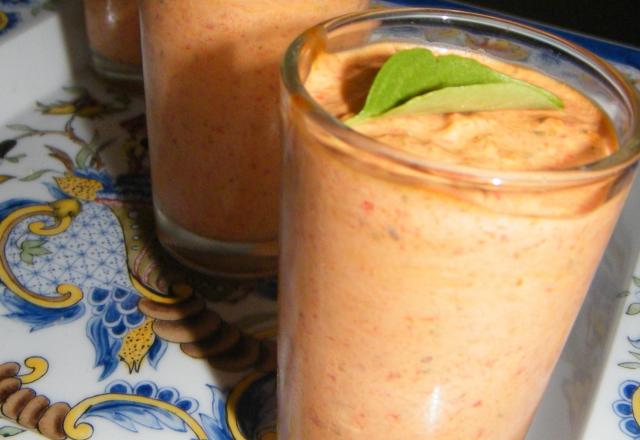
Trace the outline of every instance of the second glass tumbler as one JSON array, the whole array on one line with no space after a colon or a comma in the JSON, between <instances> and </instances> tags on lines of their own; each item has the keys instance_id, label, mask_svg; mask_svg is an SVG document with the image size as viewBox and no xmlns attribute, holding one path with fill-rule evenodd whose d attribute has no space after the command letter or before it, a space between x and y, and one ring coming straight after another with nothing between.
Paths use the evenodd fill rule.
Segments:
<instances>
[{"instance_id":1,"label":"second glass tumbler","mask_svg":"<svg viewBox=\"0 0 640 440\"><path fill-rule=\"evenodd\" d=\"M145 83L154 202L158 233L163 246L185 264L209 273L236 276L256 276L275 273L277 262L278 200L281 166L281 151L278 112L278 66L286 46L299 32L313 24L337 15L366 8L367 0L300 0L285 2L273 0L241 1L182 0L178 2L162 2L155 0L140 0Z\"/></svg>"}]
</instances>

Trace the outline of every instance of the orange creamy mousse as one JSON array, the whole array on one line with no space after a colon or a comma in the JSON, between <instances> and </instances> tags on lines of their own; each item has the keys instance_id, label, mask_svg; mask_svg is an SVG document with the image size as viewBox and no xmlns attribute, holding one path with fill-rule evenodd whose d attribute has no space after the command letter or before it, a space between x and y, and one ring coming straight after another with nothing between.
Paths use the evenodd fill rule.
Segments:
<instances>
[{"instance_id":1,"label":"orange creamy mousse","mask_svg":"<svg viewBox=\"0 0 640 440\"><path fill-rule=\"evenodd\" d=\"M86 27L90 46L95 53L109 60L128 65L140 66L142 62L141 55L139 18L137 1L133 0L84 0L85 16Z\"/></svg>"},{"instance_id":2,"label":"orange creamy mousse","mask_svg":"<svg viewBox=\"0 0 640 440\"><path fill-rule=\"evenodd\" d=\"M309 0L283 1L279 0L171 1L144 0L140 2L144 27L145 83L147 103L153 189L156 208L177 225L202 237L228 242L268 242L277 238L279 189L281 170L281 150L278 114L279 64L287 44L304 29L327 18L363 8L369 3L365 0Z\"/></svg>"},{"instance_id":3,"label":"orange creamy mousse","mask_svg":"<svg viewBox=\"0 0 640 440\"><path fill-rule=\"evenodd\" d=\"M425 175L331 138L290 109L290 144L286 150L282 235L279 360L280 438L284 440L359 439L522 440L609 238L627 191L630 179L617 175L574 184L538 186L510 185L508 181L482 185L436 173ZM574 89L536 71L471 54L495 70L550 90L563 100L565 109L384 116L354 126L358 131L398 151L410 153L433 164L463 166L497 171L496 175L516 171L542 172L572 168L610 155L618 146L610 121L597 106ZM344 120L360 110L376 71L390 55L404 46L387 43L335 54L320 54L306 79L306 89L323 108Z\"/></svg>"}]
</instances>

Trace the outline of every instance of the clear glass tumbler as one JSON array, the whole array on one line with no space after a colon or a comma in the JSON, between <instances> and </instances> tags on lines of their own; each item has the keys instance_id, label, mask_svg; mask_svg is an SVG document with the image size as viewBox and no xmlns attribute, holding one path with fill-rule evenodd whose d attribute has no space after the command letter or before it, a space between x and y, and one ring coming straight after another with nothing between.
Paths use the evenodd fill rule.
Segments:
<instances>
[{"instance_id":1,"label":"clear glass tumbler","mask_svg":"<svg viewBox=\"0 0 640 440\"><path fill-rule=\"evenodd\" d=\"M283 179L279 313L279 440L361 439L522 440L587 290L626 197L639 155L639 108L633 89L603 60L559 38L516 23L482 15L447 10L401 9L355 14L319 25L300 36L287 51L283 71L284 93L282 109L286 134ZM317 55L360 48L380 41L394 41L480 53L533 68L565 82L595 101L611 119L619 140L619 150L605 159L580 167L558 171L496 171L430 161L379 142L350 129L319 106L305 88L305 80Z\"/></svg>"},{"instance_id":2,"label":"clear glass tumbler","mask_svg":"<svg viewBox=\"0 0 640 440\"><path fill-rule=\"evenodd\" d=\"M144 69L153 192L158 234L163 245L178 259L191 267L214 274L236 276L257 276L276 273L278 252L278 211L282 153L278 112L279 80L278 67L286 47L296 35L314 24L337 15L362 9L369 3L365 0L262 0L254 1L230 0L186 0L174 1L140 0L143 36Z\"/></svg>"},{"instance_id":3,"label":"clear glass tumbler","mask_svg":"<svg viewBox=\"0 0 640 440\"><path fill-rule=\"evenodd\" d=\"M142 65L138 6L136 0L84 0L85 20L93 67L99 74L110 79L138 81L142 80Z\"/></svg>"}]
</instances>

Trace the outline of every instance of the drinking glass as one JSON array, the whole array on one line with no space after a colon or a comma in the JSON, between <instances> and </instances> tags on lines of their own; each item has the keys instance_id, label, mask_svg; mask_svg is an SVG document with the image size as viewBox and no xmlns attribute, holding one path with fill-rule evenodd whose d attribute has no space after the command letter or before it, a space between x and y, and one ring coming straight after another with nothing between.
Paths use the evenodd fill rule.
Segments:
<instances>
[{"instance_id":1,"label":"drinking glass","mask_svg":"<svg viewBox=\"0 0 640 440\"><path fill-rule=\"evenodd\" d=\"M508 20L452 10L424 9L392 9L351 15L324 23L305 32L287 50L283 71L284 156L279 307L279 438L283 440L350 439L522 440L602 255L627 194L639 155L638 101L633 90L617 72L600 58L560 38ZM304 87L313 62L320 54L356 50L385 40L482 54L539 70L572 86L598 104L610 119L618 138L618 151L601 160L579 167L553 171L495 171L425 159L353 131L318 105Z\"/></svg>"},{"instance_id":2,"label":"drinking glass","mask_svg":"<svg viewBox=\"0 0 640 440\"><path fill-rule=\"evenodd\" d=\"M276 272L278 255L278 208L282 150L278 116L279 74L278 67L286 47L295 36L311 25L337 15L366 8L367 0L254 0L186 0L174 1L140 0L142 22L144 69L153 195L158 235L165 248L186 265L212 274L239 277L268 275Z\"/></svg>"},{"instance_id":3,"label":"drinking glass","mask_svg":"<svg viewBox=\"0 0 640 440\"><path fill-rule=\"evenodd\" d=\"M96 71L102 76L113 79L138 81L142 79L142 64L140 42L140 32L138 6L136 0L84 0L85 19L93 66Z\"/></svg>"}]
</instances>

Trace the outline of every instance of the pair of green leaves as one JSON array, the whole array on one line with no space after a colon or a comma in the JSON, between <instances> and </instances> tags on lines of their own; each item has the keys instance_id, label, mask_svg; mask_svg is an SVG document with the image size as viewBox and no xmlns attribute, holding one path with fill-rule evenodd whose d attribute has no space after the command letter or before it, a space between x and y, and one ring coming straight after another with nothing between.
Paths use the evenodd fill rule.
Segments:
<instances>
[{"instance_id":1,"label":"pair of green leaves","mask_svg":"<svg viewBox=\"0 0 640 440\"><path fill-rule=\"evenodd\" d=\"M24 240L20 246L20 259L27 264L33 265L34 259L36 257L47 255L51 253L51 252L42 246L46 244L46 240L38 239L34 239L32 240Z\"/></svg>"},{"instance_id":2,"label":"pair of green leaves","mask_svg":"<svg viewBox=\"0 0 640 440\"><path fill-rule=\"evenodd\" d=\"M347 121L347 125L353 125L371 118L387 114L440 113L511 109L555 109L564 107L561 99L549 91L498 72L472 59L456 55L435 56L430 50L423 48L413 48L397 52L384 63L373 82L364 106L360 113Z\"/></svg>"},{"instance_id":3,"label":"pair of green leaves","mask_svg":"<svg viewBox=\"0 0 640 440\"><path fill-rule=\"evenodd\" d=\"M22 433L26 430L11 426L0 426L0 437L5 438L12 437Z\"/></svg>"}]
</instances>

